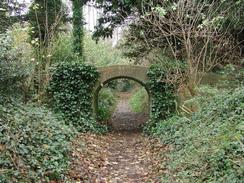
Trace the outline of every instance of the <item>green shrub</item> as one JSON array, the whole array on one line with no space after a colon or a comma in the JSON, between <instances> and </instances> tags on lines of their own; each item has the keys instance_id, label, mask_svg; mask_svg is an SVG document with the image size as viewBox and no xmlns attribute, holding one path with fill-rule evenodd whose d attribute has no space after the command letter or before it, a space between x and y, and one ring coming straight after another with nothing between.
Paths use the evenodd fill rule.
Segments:
<instances>
[{"instance_id":1,"label":"green shrub","mask_svg":"<svg viewBox=\"0 0 244 183\"><path fill-rule=\"evenodd\" d=\"M206 182L214 182L218 183L225 182L238 183L243 182L244 166L243 167L244 155L244 151L243 147L244 139L244 88L240 88L230 92L224 92L213 98L211 102L205 104L201 111L194 114L190 119L179 117L174 117L158 123L151 133L161 138L164 144L165 143L174 145L174 149L169 156L170 160L168 166L169 173L164 177L166 182L181 182L185 183Z\"/></svg>"},{"instance_id":2,"label":"green shrub","mask_svg":"<svg viewBox=\"0 0 244 183\"><path fill-rule=\"evenodd\" d=\"M232 64L229 64L225 66L213 71L206 74L203 78L201 82L201 84L213 86L220 89L229 89L236 88L240 87L244 85L244 69L243 67ZM244 59L243 59L239 61L244 61Z\"/></svg>"},{"instance_id":3,"label":"green shrub","mask_svg":"<svg viewBox=\"0 0 244 183\"><path fill-rule=\"evenodd\" d=\"M191 98L184 101L180 101L179 104L180 105L181 105L188 108L189 110L193 112L196 112L202 109L200 108L205 105L207 103L211 101L214 96L219 94L220 93L220 90L215 87L212 87L208 85L201 85L196 89L197 93L198 94L193 97L191 97ZM185 115L187 115L188 114L183 111L180 111ZM221 91L222 93L223 91L223 90Z\"/></svg>"},{"instance_id":4,"label":"green shrub","mask_svg":"<svg viewBox=\"0 0 244 183\"><path fill-rule=\"evenodd\" d=\"M137 112L139 113L143 112L147 112L148 104L149 106L148 101L148 96L147 91L143 88L141 88L135 92L132 96L129 101L130 108L131 108L133 112Z\"/></svg>"},{"instance_id":5,"label":"green shrub","mask_svg":"<svg viewBox=\"0 0 244 183\"><path fill-rule=\"evenodd\" d=\"M92 100L93 89L98 79L99 74L96 68L92 66L87 65L77 62L72 62L68 63L61 63L57 65L53 73L49 91L50 91L53 97L54 105L55 110L60 113L67 123L70 123L74 126L81 132L93 131L94 132L99 132L101 133L106 131L105 127L97 123L93 117Z\"/></svg>"},{"instance_id":6,"label":"green shrub","mask_svg":"<svg viewBox=\"0 0 244 183\"><path fill-rule=\"evenodd\" d=\"M136 83L135 81L127 79L119 79L114 81L117 81L116 90L120 92L128 92L132 90Z\"/></svg>"},{"instance_id":7,"label":"green shrub","mask_svg":"<svg viewBox=\"0 0 244 183\"><path fill-rule=\"evenodd\" d=\"M150 132L152 136L158 137L166 144L177 144L180 139L180 138L178 135L178 133L184 125L188 125L186 124L190 122L189 118L177 116L172 116L174 117L169 118L166 120L164 120L159 123L153 128L152 128Z\"/></svg>"},{"instance_id":8,"label":"green shrub","mask_svg":"<svg viewBox=\"0 0 244 183\"><path fill-rule=\"evenodd\" d=\"M66 33L59 33L59 35L55 38L51 44L51 49L52 57L51 55L52 63L56 64L62 62L70 62L71 60L75 61L74 60L78 61L80 59L78 55L73 53L73 44L72 40L73 40L71 35Z\"/></svg>"},{"instance_id":9,"label":"green shrub","mask_svg":"<svg viewBox=\"0 0 244 183\"><path fill-rule=\"evenodd\" d=\"M45 182L52 179L56 180L63 179L67 169L68 163L68 156L70 148L69 142L76 133L75 129L66 125L62 119L43 107L36 107L30 104L29 105L25 105L20 102L16 102L16 99L5 99L1 98L0 105L0 172L0 182Z\"/></svg>"},{"instance_id":10,"label":"green shrub","mask_svg":"<svg viewBox=\"0 0 244 183\"><path fill-rule=\"evenodd\" d=\"M162 68L158 65L151 65L147 73L149 80L147 84L148 87L151 93L150 93L152 101L151 104L151 118L146 124L144 127L144 133L149 133L149 135L151 131L160 120L166 119L173 116L175 113L176 109L176 105L175 86L172 84L167 82L166 79L168 74L167 71Z\"/></svg>"},{"instance_id":11,"label":"green shrub","mask_svg":"<svg viewBox=\"0 0 244 183\"><path fill-rule=\"evenodd\" d=\"M25 78L26 78L30 75L32 67L29 63L23 60L24 48L26 46L23 42L22 45L14 45L13 32L9 31L8 32L4 34L0 34L0 92L3 93L16 93L20 92L20 88L23 83Z\"/></svg>"},{"instance_id":12,"label":"green shrub","mask_svg":"<svg viewBox=\"0 0 244 183\"><path fill-rule=\"evenodd\" d=\"M153 118L156 119L165 119L173 115L175 111L175 87L173 84L165 82L165 80L167 76L167 72L161 68L157 65L152 65L147 73L149 80L147 84L148 85L151 92L152 98L152 108Z\"/></svg>"},{"instance_id":13,"label":"green shrub","mask_svg":"<svg viewBox=\"0 0 244 183\"><path fill-rule=\"evenodd\" d=\"M94 41L90 33L86 33L84 39L84 55L86 62L86 63L94 65L99 67L110 66L108 65L124 64L129 63L128 59L125 59L122 55L121 51L120 50L113 47L112 44L105 40L106 41L101 40L98 42Z\"/></svg>"},{"instance_id":14,"label":"green shrub","mask_svg":"<svg viewBox=\"0 0 244 183\"><path fill-rule=\"evenodd\" d=\"M122 57L122 56L121 52L117 49L112 47L112 45L106 41L102 41L102 40L97 43L93 40L90 34L91 33L85 32L84 43L84 53L85 63L100 67L111 65L118 64L128 63L128 61ZM63 33L59 33L59 35L55 37L55 38L50 44L50 50L52 63L69 62L74 60L79 61L80 57L76 54L74 54L73 49L73 38L72 34L65 32Z\"/></svg>"},{"instance_id":15,"label":"green shrub","mask_svg":"<svg viewBox=\"0 0 244 183\"><path fill-rule=\"evenodd\" d=\"M98 120L101 121L105 121L111 118L113 112L114 112L117 102L116 96L115 95L112 90L108 88L105 88L100 91L98 99Z\"/></svg>"}]
</instances>

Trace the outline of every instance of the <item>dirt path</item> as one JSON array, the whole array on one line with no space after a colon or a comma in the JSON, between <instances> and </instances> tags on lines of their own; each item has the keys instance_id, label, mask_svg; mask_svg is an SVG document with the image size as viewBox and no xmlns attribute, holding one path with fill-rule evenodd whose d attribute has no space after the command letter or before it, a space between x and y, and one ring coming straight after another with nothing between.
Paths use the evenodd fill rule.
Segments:
<instances>
[{"instance_id":1,"label":"dirt path","mask_svg":"<svg viewBox=\"0 0 244 183\"><path fill-rule=\"evenodd\" d=\"M158 155L167 150L167 148L156 140L154 140L144 137L138 130L142 124L148 120L145 114L132 113L128 104L128 93L122 93L116 110L111 120L111 124L114 130L114 132L101 136L93 134L83 134L74 142L73 147L72 160L73 158L72 166L69 175L74 182L95 183L146 183L150 182L155 183L160 182L160 176L165 172L162 162L164 162L164 158Z\"/></svg>"},{"instance_id":2,"label":"dirt path","mask_svg":"<svg viewBox=\"0 0 244 183\"><path fill-rule=\"evenodd\" d=\"M162 162L166 160L158 155L160 154L168 149L156 140L151 140L143 136L139 133L126 132L120 133L116 132L102 136L91 134L84 134L75 142L72 156L73 160L70 173L70 177L75 181L91 183L144 183L151 182L155 183L160 182L160 177L165 171L163 166L162 168ZM83 140L84 144L80 144Z\"/></svg>"},{"instance_id":3,"label":"dirt path","mask_svg":"<svg viewBox=\"0 0 244 183\"><path fill-rule=\"evenodd\" d=\"M112 126L113 130L118 131L134 131L139 130L142 126L148 119L148 114L144 113L133 113L129 106L129 100L131 93L121 92L119 95L119 100L114 113L110 121L110 125Z\"/></svg>"}]
</instances>

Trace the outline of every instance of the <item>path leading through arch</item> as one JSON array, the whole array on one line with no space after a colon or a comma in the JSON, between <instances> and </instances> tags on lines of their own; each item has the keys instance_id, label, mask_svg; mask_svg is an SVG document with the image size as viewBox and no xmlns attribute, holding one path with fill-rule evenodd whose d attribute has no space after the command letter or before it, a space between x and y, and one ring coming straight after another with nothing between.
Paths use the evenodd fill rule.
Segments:
<instances>
[{"instance_id":1,"label":"path leading through arch","mask_svg":"<svg viewBox=\"0 0 244 183\"><path fill-rule=\"evenodd\" d=\"M150 182L157 183L161 182L161 177L166 171L162 163L166 161L166 157L161 155L168 150L167 146L161 144L158 140L145 137L138 131L127 131L131 129L138 129L146 120L144 114L136 114L128 111L128 97L124 95L124 99L120 101L111 122L114 129L117 130L125 130L123 131L114 131L105 135L85 134L80 135L73 143L73 149L71 167L69 172L69 176L72 181L86 183L146 183ZM93 100L93 107L95 114L98 106L98 96L99 92L104 85L110 81L120 78L124 78L131 79L138 82L147 90L149 97L149 106L150 104L150 92L146 84L148 79L147 76L147 72L148 68L137 66L128 66L114 66L102 68L99 69L101 76L95 88Z\"/></svg>"},{"instance_id":2,"label":"path leading through arch","mask_svg":"<svg viewBox=\"0 0 244 183\"><path fill-rule=\"evenodd\" d=\"M134 112L130 109L129 100L131 96L134 93L128 92L120 92L119 95L119 100L114 113L110 121L110 125L111 125L113 130L118 131L140 131L145 123L147 122L149 118L149 114L144 112L138 113Z\"/></svg>"},{"instance_id":3,"label":"path leading through arch","mask_svg":"<svg viewBox=\"0 0 244 183\"><path fill-rule=\"evenodd\" d=\"M149 98L149 104L148 111L150 115L150 113L151 93L147 85L148 79L147 75L148 67L131 65L113 65L115 66L111 66L98 68L98 72L100 73L100 76L98 81L94 89L93 96L93 102L92 100L93 108L93 112L95 117L96 117L98 109L98 95L103 86L110 82L110 81L118 79L129 79L137 82L143 87L144 87L148 94Z\"/></svg>"}]
</instances>

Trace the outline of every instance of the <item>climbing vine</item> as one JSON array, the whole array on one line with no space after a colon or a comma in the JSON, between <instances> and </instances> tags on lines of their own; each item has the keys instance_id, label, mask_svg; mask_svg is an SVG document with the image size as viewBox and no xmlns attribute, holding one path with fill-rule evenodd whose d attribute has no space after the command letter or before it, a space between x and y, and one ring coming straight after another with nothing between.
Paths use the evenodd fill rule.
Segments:
<instances>
[{"instance_id":1,"label":"climbing vine","mask_svg":"<svg viewBox=\"0 0 244 183\"><path fill-rule=\"evenodd\" d=\"M83 41L84 35L83 24L83 8L84 0L73 0L73 35L74 38L73 43L73 47L74 53L75 53L82 57L84 56L83 53Z\"/></svg>"},{"instance_id":2,"label":"climbing vine","mask_svg":"<svg viewBox=\"0 0 244 183\"><path fill-rule=\"evenodd\" d=\"M98 124L92 116L92 99L93 89L99 77L99 74L95 67L79 63L63 63L58 65L53 73L51 82L50 83L50 91L53 97L54 103L54 108L63 115L67 122L71 122L79 131L85 132L89 131L100 132L105 132L106 128L102 125ZM160 67L156 65L152 65L149 69L147 75L149 80L147 84L149 90L150 90L152 99L151 114L151 118L145 126L145 132L149 132L155 127L157 122L168 118L174 115L175 111L175 86L172 84L166 81L167 76L167 72Z\"/></svg>"},{"instance_id":3,"label":"climbing vine","mask_svg":"<svg viewBox=\"0 0 244 183\"><path fill-rule=\"evenodd\" d=\"M174 115L175 111L175 102L176 98L175 93L175 87L173 84L169 83L166 81L167 73L165 70L160 67L156 65L152 65L149 69L147 75L149 80L147 84L149 89L151 92L152 101L151 108L151 117L144 129L146 133L152 129L156 124L158 122L161 120L166 119Z\"/></svg>"},{"instance_id":4,"label":"climbing vine","mask_svg":"<svg viewBox=\"0 0 244 183\"><path fill-rule=\"evenodd\" d=\"M60 113L68 123L72 123L79 131L84 132L90 131L97 132L105 132L106 128L98 124L92 116L92 97L93 89L99 77L99 74L95 67L79 63L63 63L58 65L53 73L51 82L50 83L50 91L53 97L55 110Z\"/></svg>"}]
</instances>

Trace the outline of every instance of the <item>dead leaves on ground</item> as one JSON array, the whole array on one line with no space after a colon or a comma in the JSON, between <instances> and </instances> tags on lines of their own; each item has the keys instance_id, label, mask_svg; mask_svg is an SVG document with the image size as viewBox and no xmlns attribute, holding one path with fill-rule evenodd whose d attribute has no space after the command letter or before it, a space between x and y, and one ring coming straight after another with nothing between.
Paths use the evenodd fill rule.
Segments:
<instances>
[{"instance_id":1,"label":"dead leaves on ground","mask_svg":"<svg viewBox=\"0 0 244 183\"><path fill-rule=\"evenodd\" d=\"M163 155L162 157L163 152L167 151L167 147L163 145L155 139L149 139L138 133L133 133L126 132L122 133L112 133L105 135L83 134L73 142L73 146L72 161L69 173L71 179L76 182L101 183L133 183L154 182L152 183L160 182L160 176L166 171L163 166L163 161L167 161Z\"/></svg>"}]
</instances>

